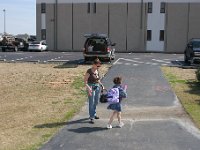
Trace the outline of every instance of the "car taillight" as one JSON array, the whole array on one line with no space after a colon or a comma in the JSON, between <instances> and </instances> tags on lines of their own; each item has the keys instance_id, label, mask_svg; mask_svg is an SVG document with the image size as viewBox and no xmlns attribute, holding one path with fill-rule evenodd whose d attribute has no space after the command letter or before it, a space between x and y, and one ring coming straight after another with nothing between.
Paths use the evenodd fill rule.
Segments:
<instances>
[{"instance_id":1,"label":"car taillight","mask_svg":"<svg viewBox=\"0 0 200 150\"><path fill-rule=\"evenodd\" d=\"M107 50L107 52L110 52L111 50L112 49L108 47Z\"/></svg>"}]
</instances>

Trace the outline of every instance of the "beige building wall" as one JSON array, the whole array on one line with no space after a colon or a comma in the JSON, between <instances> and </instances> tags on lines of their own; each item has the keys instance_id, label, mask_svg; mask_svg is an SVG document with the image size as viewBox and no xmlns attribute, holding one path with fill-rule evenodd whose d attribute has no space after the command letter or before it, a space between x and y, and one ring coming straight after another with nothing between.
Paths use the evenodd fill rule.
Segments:
<instances>
[{"instance_id":1,"label":"beige building wall","mask_svg":"<svg viewBox=\"0 0 200 150\"><path fill-rule=\"evenodd\" d=\"M113 4L109 4L109 13L110 15L109 20L110 18L109 25L109 35L111 38L113 42L117 43L116 47L116 51L126 51L126 39L127 17L127 4L125 3L117 3Z\"/></svg>"},{"instance_id":2,"label":"beige building wall","mask_svg":"<svg viewBox=\"0 0 200 150\"><path fill-rule=\"evenodd\" d=\"M144 49L144 42L145 44L144 37L144 31L146 31L145 20L145 4L139 3L129 3L128 6L127 27L127 51L138 51L136 52L143 51Z\"/></svg>"},{"instance_id":3,"label":"beige building wall","mask_svg":"<svg viewBox=\"0 0 200 150\"><path fill-rule=\"evenodd\" d=\"M190 40L192 38L200 38L200 3L193 3L189 5L189 29L188 40Z\"/></svg>"},{"instance_id":4,"label":"beige building wall","mask_svg":"<svg viewBox=\"0 0 200 150\"><path fill-rule=\"evenodd\" d=\"M96 6L96 13L93 12L93 8L91 8L91 19L90 32L93 33L101 33L108 34L108 4L102 3L97 3Z\"/></svg>"},{"instance_id":5,"label":"beige building wall","mask_svg":"<svg viewBox=\"0 0 200 150\"><path fill-rule=\"evenodd\" d=\"M55 50L55 29L54 31L55 27L55 21L54 23L55 18L54 9L55 9L54 4L46 4L46 41L48 45L48 49L51 50Z\"/></svg>"},{"instance_id":6,"label":"beige building wall","mask_svg":"<svg viewBox=\"0 0 200 150\"><path fill-rule=\"evenodd\" d=\"M146 52L146 41L147 19L147 3L144 3L142 8L140 3L96 3L96 13L94 13L93 6L92 2L90 8L90 13L88 13L88 3L82 3L58 4L57 15L55 11L55 4L51 3L51 4L46 3L46 31L47 43L50 50L55 50L56 46L55 42L57 41L57 50L63 51L67 50L80 51L83 47L85 41L84 34L89 33L93 33L95 32L108 34L113 42L117 43L116 47L116 51L129 51ZM200 38L200 3L166 3L165 45L165 52L178 52L182 53L184 51L187 41L192 38ZM41 41L41 5L38 3L36 7L37 11L37 39ZM57 22L57 30L55 30L56 20L55 16L57 16Z\"/></svg>"},{"instance_id":7,"label":"beige building wall","mask_svg":"<svg viewBox=\"0 0 200 150\"><path fill-rule=\"evenodd\" d=\"M101 4L96 4L96 12L95 14L93 4L90 4L90 12L88 12L88 4L86 3L82 4L74 4L73 11L73 49L76 50L80 50L83 48L85 40L84 34L91 33L103 33L107 34L108 32L108 4L100 3Z\"/></svg>"},{"instance_id":8,"label":"beige building wall","mask_svg":"<svg viewBox=\"0 0 200 150\"><path fill-rule=\"evenodd\" d=\"M38 4L36 6L36 33L37 37L36 35L37 39L37 40L41 40L41 6L42 5Z\"/></svg>"},{"instance_id":9,"label":"beige building wall","mask_svg":"<svg viewBox=\"0 0 200 150\"><path fill-rule=\"evenodd\" d=\"M72 4L58 4L58 10L57 14L58 18L57 17L58 22L57 27L57 48L59 51L72 50Z\"/></svg>"},{"instance_id":10,"label":"beige building wall","mask_svg":"<svg viewBox=\"0 0 200 150\"><path fill-rule=\"evenodd\" d=\"M189 8L187 3L169 3L167 4L166 25L166 41L165 39L166 45L166 52L183 52L185 49L185 44L187 43L188 29L188 8Z\"/></svg>"},{"instance_id":11,"label":"beige building wall","mask_svg":"<svg viewBox=\"0 0 200 150\"><path fill-rule=\"evenodd\" d=\"M90 33L91 23L90 24L91 19L91 15L87 13L88 5L87 3L82 3L84 4L73 4L73 49L75 50L79 50L84 47L83 46L85 40L84 35L86 33Z\"/></svg>"}]
</instances>

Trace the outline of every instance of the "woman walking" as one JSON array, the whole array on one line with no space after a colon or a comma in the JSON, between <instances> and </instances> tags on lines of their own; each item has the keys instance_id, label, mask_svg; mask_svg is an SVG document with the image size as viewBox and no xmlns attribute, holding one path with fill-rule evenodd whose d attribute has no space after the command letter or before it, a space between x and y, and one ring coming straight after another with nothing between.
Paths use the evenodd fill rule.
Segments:
<instances>
[{"instance_id":1,"label":"woman walking","mask_svg":"<svg viewBox=\"0 0 200 150\"><path fill-rule=\"evenodd\" d=\"M89 104L89 113L90 123L94 124L94 119L99 119L99 118L96 113L96 107L99 101L101 88L100 86L102 86L103 90L104 88L100 80L99 71L99 67L101 67L101 63L99 59L95 59L93 63L91 68L87 70L86 74L85 75L84 81L86 88L88 96Z\"/></svg>"}]
</instances>

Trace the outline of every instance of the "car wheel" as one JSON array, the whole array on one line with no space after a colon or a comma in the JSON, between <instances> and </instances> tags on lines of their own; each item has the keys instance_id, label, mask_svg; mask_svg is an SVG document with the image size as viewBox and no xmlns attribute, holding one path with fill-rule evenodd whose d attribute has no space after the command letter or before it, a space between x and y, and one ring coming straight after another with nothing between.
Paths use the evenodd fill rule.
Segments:
<instances>
[{"instance_id":1,"label":"car wheel","mask_svg":"<svg viewBox=\"0 0 200 150\"><path fill-rule=\"evenodd\" d=\"M191 55L189 59L185 54L184 56L184 61L186 65L191 65L192 60Z\"/></svg>"},{"instance_id":2,"label":"car wheel","mask_svg":"<svg viewBox=\"0 0 200 150\"><path fill-rule=\"evenodd\" d=\"M89 59L88 57L84 57L84 61L86 62L90 60Z\"/></svg>"},{"instance_id":3,"label":"car wheel","mask_svg":"<svg viewBox=\"0 0 200 150\"><path fill-rule=\"evenodd\" d=\"M4 48L2 48L2 52L5 52L7 50Z\"/></svg>"},{"instance_id":4,"label":"car wheel","mask_svg":"<svg viewBox=\"0 0 200 150\"><path fill-rule=\"evenodd\" d=\"M111 58L111 60L114 60L115 59L115 55L112 55Z\"/></svg>"},{"instance_id":5,"label":"car wheel","mask_svg":"<svg viewBox=\"0 0 200 150\"><path fill-rule=\"evenodd\" d=\"M189 62L187 57L185 53L184 58L184 62L187 63Z\"/></svg>"},{"instance_id":6,"label":"car wheel","mask_svg":"<svg viewBox=\"0 0 200 150\"><path fill-rule=\"evenodd\" d=\"M111 63L112 58L110 57L109 57L105 59L108 60L106 61Z\"/></svg>"}]
</instances>

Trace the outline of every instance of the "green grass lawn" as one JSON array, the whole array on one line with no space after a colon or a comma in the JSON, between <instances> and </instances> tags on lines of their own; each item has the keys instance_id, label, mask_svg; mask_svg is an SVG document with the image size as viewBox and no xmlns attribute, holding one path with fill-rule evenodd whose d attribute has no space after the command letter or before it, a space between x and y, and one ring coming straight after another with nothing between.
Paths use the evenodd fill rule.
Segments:
<instances>
[{"instance_id":1,"label":"green grass lawn","mask_svg":"<svg viewBox=\"0 0 200 150\"><path fill-rule=\"evenodd\" d=\"M188 113L198 128L200 128L200 81L199 83L196 79L195 72L197 70L193 69L186 69L171 67L163 67L162 70L165 76L171 85L175 93L182 104L187 113Z\"/></svg>"},{"instance_id":2,"label":"green grass lawn","mask_svg":"<svg viewBox=\"0 0 200 150\"><path fill-rule=\"evenodd\" d=\"M38 149L46 142L53 137L58 130L66 125L67 123L73 116L79 112L87 99L87 97L83 81L85 73L90 66L91 65L84 65L76 66L72 65L48 64L17 63L0 63L0 93L1 97L0 102L0 150L34 150ZM106 74L110 66L111 65L102 65L99 72L103 75Z\"/></svg>"}]
</instances>

